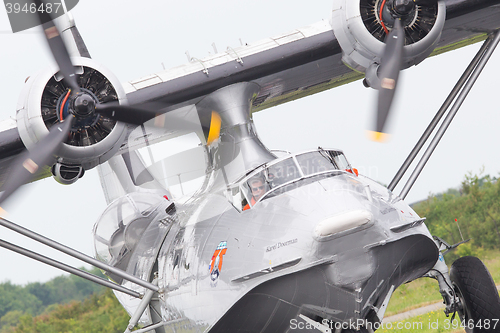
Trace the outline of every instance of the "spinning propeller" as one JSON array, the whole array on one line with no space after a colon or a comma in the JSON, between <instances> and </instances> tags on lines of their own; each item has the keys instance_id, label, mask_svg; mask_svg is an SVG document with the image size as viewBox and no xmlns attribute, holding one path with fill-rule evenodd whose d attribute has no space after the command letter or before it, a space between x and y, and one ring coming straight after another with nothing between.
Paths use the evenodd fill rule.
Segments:
<instances>
[{"instance_id":1,"label":"spinning propeller","mask_svg":"<svg viewBox=\"0 0 500 333\"><path fill-rule=\"evenodd\" d=\"M383 0L378 13L379 20L382 27L387 35L384 50L377 73L379 79L378 94L377 118L375 131L371 132L372 139L375 141L384 141L387 134L383 131L392 103L397 86L398 77L403 64L403 50L405 43L405 30L402 23L408 15L418 9L417 6L431 6L436 4L436 0ZM392 25L390 31L387 25Z\"/></svg>"},{"instance_id":2,"label":"spinning propeller","mask_svg":"<svg viewBox=\"0 0 500 333\"><path fill-rule=\"evenodd\" d=\"M136 125L140 125L149 120L154 118L163 112L147 110L132 106L121 105L116 102L100 103L85 89L81 89L78 83L77 76L67 48L50 14L46 12L36 11L47 41L65 83L69 88L66 94L58 112L60 122L52 126L46 136L34 146L20 154L10 165L10 172L5 182L0 188L0 205L22 185L31 181L42 167L54 164L55 156L59 148L68 137L74 126L78 126L77 121L91 117L98 113L114 120ZM207 145L219 138L221 122L220 116L213 110L210 114L199 114L202 128L207 138ZM155 121L155 126L173 128L171 129L193 131L200 128L200 124L177 118L169 117L169 124L163 120ZM46 4L41 0L31 0L38 8Z\"/></svg>"}]
</instances>

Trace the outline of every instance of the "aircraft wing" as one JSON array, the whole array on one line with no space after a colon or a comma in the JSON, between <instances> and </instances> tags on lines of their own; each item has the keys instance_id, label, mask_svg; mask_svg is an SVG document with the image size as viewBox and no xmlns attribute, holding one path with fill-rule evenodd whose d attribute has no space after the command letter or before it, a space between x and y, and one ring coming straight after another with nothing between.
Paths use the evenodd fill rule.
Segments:
<instances>
[{"instance_id":1,"label":"aircraft wing","mask_svg":"<svg viewBox=\"0 0 500 333\"><path fill-rule=\"evenodd\" d=\"M129 104L150 104L155 107L174 109L187 104L192 104L207 94L225 86L239 82L254 82L259 84L262 88L254 102L253 112L258 111L364 78L364 74L351 69L342 62L342 50L329 22L323 21L277 36L231 49L208 58L193 60L187 64L130 82L126 87ZM446 6L446 22L440 39L432 55L443 53L486 39L488 33L500 28L500 1L445 0Z\"/></svg>"},{"instance_id":2,"label":"aircraft wing","mask_svg":"<svg viewBox=\"0 0 500 333\"><path fill-rule=\"evenodd\" d=\"M224 52L202 59L192 59L189 63L123 84L128 104L169 111L192 105L208 94L230 84L241 82L256 82L261 88L253 103L253 113L264 109L342 85L363 78L365 74L346 66L342 60L343 54L342 49L329 21L322 21L281 35L233 48L229 48ZM450 51L463 46L485 40L488 34L500 28L500 0L443 0L446 7L446 18L443 29L432 55ZM0 183L10 159L21 151L25 145L16 131L16 125L12 124L0 128ZM49 176L47 170L40 177ZM121 151L125 151L127 147L121 145ZM76 44L83 44L82 40L78 39Z\"/></svg>"}]
</instances>

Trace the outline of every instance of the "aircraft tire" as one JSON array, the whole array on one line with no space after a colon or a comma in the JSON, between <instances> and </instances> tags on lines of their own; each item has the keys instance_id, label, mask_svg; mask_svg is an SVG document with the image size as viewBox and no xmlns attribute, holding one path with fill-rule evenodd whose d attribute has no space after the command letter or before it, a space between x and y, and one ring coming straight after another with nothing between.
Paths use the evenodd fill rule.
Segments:
<instances>
[{"instance_id":1,"label":"aircraft tire","mask_svg":"<svg viewBox=\"0 0 500 333\"><path fill-rule=\"evenodd\" d=\"M475 257L467 256L458 259L452 265L450 272L450 277L458 297L460 298L463 308L457 311L467 333L494 332L500 332L500 300L498 292L494 282L488 270L481 260Z\"/></svg>"}]
</instances>

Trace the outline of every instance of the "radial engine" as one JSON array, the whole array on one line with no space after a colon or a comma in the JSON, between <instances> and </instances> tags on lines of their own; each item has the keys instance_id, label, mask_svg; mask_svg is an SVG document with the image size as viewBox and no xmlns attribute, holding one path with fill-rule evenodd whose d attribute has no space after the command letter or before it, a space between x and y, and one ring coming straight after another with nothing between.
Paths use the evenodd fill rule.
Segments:
<instances>
[{"instance_id":1,"label":"radial engine","mask_svg":"<svg viewBox=\"0 0 500 333\"><path fill-rule=\"evenodd\" d=\"M84 172L104 162L113 156L121 146L126 134L126 125L101 115L95 112L95 104L117 101L121 104L126 103L126 95L117 78L108 70L90 58L71 58L76 68L77 81L82 91L77 94L71 94L69 88L62 79L57 67L53 66L42 71L28 79L19 99L17 109L17 121L20 137L28 150L33 148L49 131L51 127L72 115L76 118L68 137L55 154L56 159L51 169L54 179L63 184L71 184L83 176Z\"/></svg>"},{"instance_id":2,"label":"radial engine","mask_svg":"<svg viewBox=\"0 0 500 333\"><path fill-rule=\"evenodd\" d=\"M386 37L394 25L395 20L400 19L405 32L405 42L402 69L418 64L431 54L438 42L445 22L446 7L443 1L429 0L334 0L332 19L332 25L334 33L343 51L343 60L346 65L355 70L367 73L365 84L374 87L369 80L377 80L375 75L380 63L384 50Z\"/></svg>"}]
</instances>

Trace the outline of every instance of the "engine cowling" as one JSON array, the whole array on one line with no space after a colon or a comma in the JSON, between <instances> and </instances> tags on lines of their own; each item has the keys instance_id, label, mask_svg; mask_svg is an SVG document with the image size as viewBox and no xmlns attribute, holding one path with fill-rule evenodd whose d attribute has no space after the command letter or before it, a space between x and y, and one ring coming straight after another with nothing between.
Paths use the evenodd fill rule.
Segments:
<instances>
[{"instance_id":1,"label":"engine cowling","mask_svg":"<svg viewBox=\"0 0 500 333\"><path fill-rule=\"evenodd\" d=\"M72 110L72 106L76 105L72 95L68 93L68 88L59 74L57 66L53 66L42 71L28 79L19 99L17 109L17 121L20 137L28 150L33 148L42 138L48 134L50 128L72 113L76 118L67 139L60 147L56 153L56 163L52 168L54 176L62 183L67 184L74 182L82 175L84 170L88 170L104 162L113 156L119 149L125 137L126 131L126 125L115 121L89 110L94 108ZM118 79L108 70L93 60L86 58L71 58L76 68L77 81L82 91L82 98L89 99L83 103L104 103L117 100L121 104L126 103L126 95ZM65 172L61 172L61 165L63 170L68 168L75 170L79 168L83 169L78 176ZM64 180L64 174L71 174L70 178Z\"/></svg>"},{"instance_id":2,"label":"engine cowling","mask_svg":"<svg viewBox=\"0 0 500 333\"><path fill-rule=\"evenodd\" d=\"M343 51L343 62L356 71L365 72L374 64L380 64L385 45L384 41L386 36L382 22L386 23L388 30L392 28L391 23L394 19L391 14L391 8L382 0L334 0L332 19L332 27L335 35ZM404 56L402 69L418 64L431 54L438 42L445 22L446 7L443 1L429 2L415 6L406 13L400 16L405 32ZM381 20L380 15L380 8L384 4Z\"/></svg>"}]
</instances>

